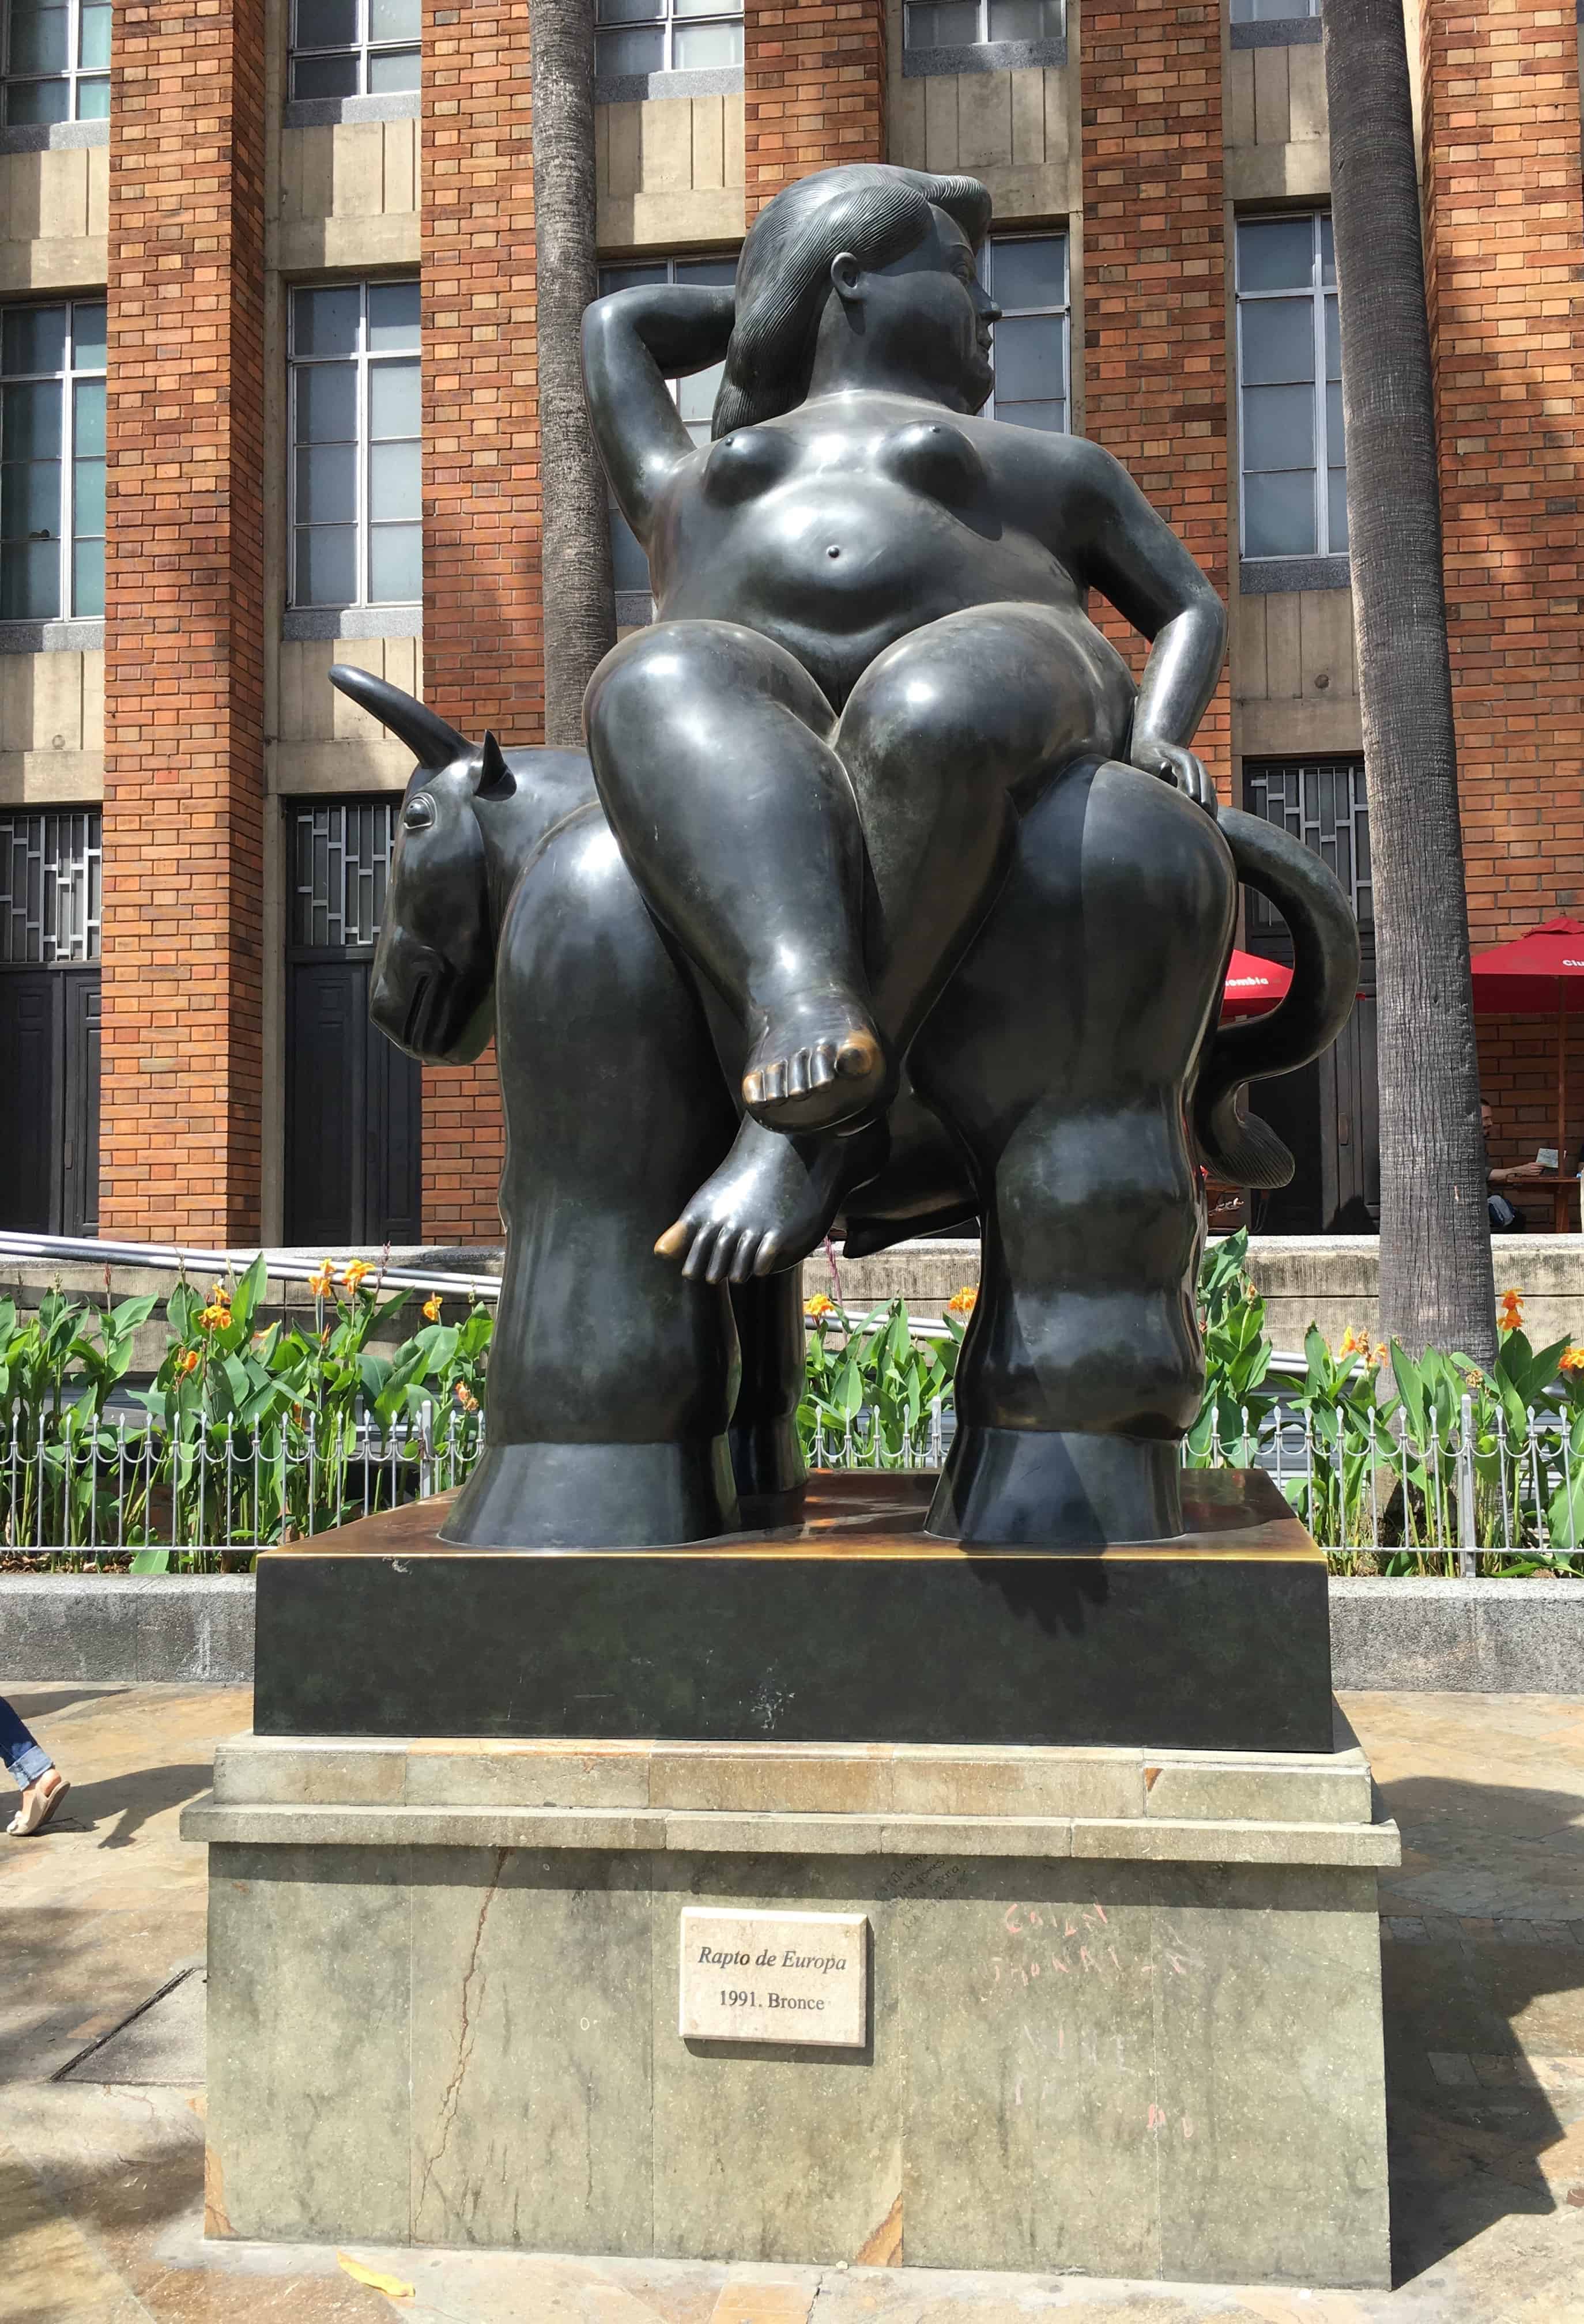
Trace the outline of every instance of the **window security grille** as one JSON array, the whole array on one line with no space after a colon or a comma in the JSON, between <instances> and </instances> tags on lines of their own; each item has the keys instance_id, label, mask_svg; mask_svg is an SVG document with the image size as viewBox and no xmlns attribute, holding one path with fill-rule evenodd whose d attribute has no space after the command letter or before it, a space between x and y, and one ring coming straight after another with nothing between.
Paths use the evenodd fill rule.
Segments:
<instances>
[{"instance_id":1,"label":"window security grille","mask_svg":"<svg viewBox=\"0 0 1584 2324\"><path fill-rule=\"evenodd\" d=\"M37 125L108 117L112 9L109 0L7 0L5 8L5 125Z\"/></svg>"},{"instance_id":2,"label":"window security grille","mask_svg":"<svg viewBox=\"0 0 1584 2324\"><path fill-rule=\"evenodd\" d=\"M383 95L419 88L420 0L292 0L291 96L298 100Z\"/></svg>"},{"instance_id":3,"label":"window security grille","mask_svg":"<svg viewBox=\"0 0 1584 2324\"><path fill-rule=\"evenodd\" d=\"M1322 856L1347 894L1361 929L1373 927L1373 909L1368 807L1364 762L1360 756L1291 761L1245 761L1242 773L1246 809L1285 830ZM1263 898L1249 890L1250 924L1255 934L1268 935L1283 928L1281 918Z\"/></svg>"},{"instance_id":4,"label":"window security grille","mask_svg":"<svg viewBox=\"0 0 1584 2324\"><path fill-rule=\"evenodd\" d=\"M670 258L640 264L601 268L598 286L602 296L622 290L668 282L703 288L730 286L735 281L737 256L699 260ZM723 372L723 364L668 383L693 442L699 447L708 443L714 402ZM614 589L619 593L649 593L650 583L647 556L612 501L610 513Z\"/></svg>"},{"instance_id":5,"label":"window security grille","mask_svg":"<svg viewBox=\"0 0 1584 2324\"><path fill-rule=\"evenodd\" d=\"M104 612L106 304L101 300L0 309L0 619L98 618Z\"/></svg>"},{"instance_id":6,"label":"window security grille","mask_svg":"<svg viewBox=\"0 0 1584 2324\"><path fill-rule=\"evenodd\" d=\"M1239 221L1236 241L1242 556L1248 559L1342 554L1348 548L1345 446L1340 382L1340 330L1331 217L1316 213Z\"/></svg>"},{"instance_id":7,"label":"window security grille","mask_svg":"<svg viewBox=\"0 0 1584 2324\"><path fill-rule=\"evenodd\" d=\"M100 957L102 816L99 809L55 812L10 812L0 814L0 964L10 966L51 966L95 961Z\"/></svg>"},{"instance_id":8,"label":"window security grille","mask_svg":"<svg viewBox=\"0 0 1584 2324\"><path fill-rule=\"evenodd\" d=\"M1064 0L910 0L906 9L905 46L914 51L998 42L1030 42L1061 38L1064 29Z\"/></svg>"},{"instance_id":9,"label":"window security grille","mask_svg":"<svg viewBox=\"0 0 1584 2324\"><path fill-rule=\"evenodd\" d=\"M1003 312L992 333L995 384L986 415L1052 432L1066 432L1068 425L1069 327L1068 239L1064 234L990 237L981 256L981 280Z\"/></svg>"},{"instance_id":10,"label":"window security grille","mask_svg":"<svg viewBox=\"0 0 1584 2324\"><path fill-rule=\"evenodd\" d=\"M401 804L399 797L298 806L290 808L292 872L290 944L299 949L372 947L378 940Z\"/></svg>"},{"instance_id":11,"label":"window security grille","mask_svg":"<svg viewBox=\"0 0 1584 2324\"><path fill-rule=\"evenodd\" d=\"M345 283L293 290L290 313L292 603L300 608L417 604L422 596L419 412L419 285L415 281Z\"/></svg>"},{"instance_id":12,"label":"window security grille","mask_svg":"<svg viewBox=\"0 0 1584 2324\"><path fill-rule=\"evenodd\" d=\"M664 72L739 67L743 63L743 0L597 0L596 78L605 80Z\"/></svg>"},{"instance_id":13,"label":"window security grille","mask_svg":"<svg viewBox=\"0 0 1584 2324\"><path fill-rule=\"evenodd\" d=\"M1320 11L1319 0L1230 0L1230 21L1234 23L1287 22L1318 17Z\"/></svg>"}]
</instances>

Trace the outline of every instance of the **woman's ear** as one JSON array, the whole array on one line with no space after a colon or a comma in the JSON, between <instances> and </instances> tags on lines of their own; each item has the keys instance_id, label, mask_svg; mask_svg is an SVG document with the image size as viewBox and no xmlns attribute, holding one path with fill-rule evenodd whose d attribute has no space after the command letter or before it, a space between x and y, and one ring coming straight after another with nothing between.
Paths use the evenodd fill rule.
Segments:
<instances>
[{"instance_id":1,"label":"woman's ear","mask_svg":"<svg viewBox=\"0 0 1584 2324\"><path fill-rule=\"evenodd\" d=\"M830 278L835 290L845 301L858 297L862 270L858 260L852 253L843 251L833 259L830 269Z\"/></svg>"}]
</instances>

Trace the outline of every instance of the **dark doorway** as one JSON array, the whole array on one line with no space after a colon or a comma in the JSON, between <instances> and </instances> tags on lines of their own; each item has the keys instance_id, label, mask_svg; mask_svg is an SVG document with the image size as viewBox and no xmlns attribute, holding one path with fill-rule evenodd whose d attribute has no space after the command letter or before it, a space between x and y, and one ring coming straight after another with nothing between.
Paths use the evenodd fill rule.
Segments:
<instances>
[{"instance_id":1,"label":"dark doorway","mask_svg":"<svg viewBox=\"0 0 1584 2324\"><path fill-rule=\"evenodd\" d=\"M314 1246L419 1242L421 1238L421 1068L374 1028L368 1014L369 984L400 800L382 798L289 805L287 832L290 889L287 969L285 1233L290 1243Z\"/></svg>"},{"instance_id":2,"label":"dark doorway","mask_svg":"<svg viewBox=\"0 0 1584 2324\"><path fill-rule=\"evenodd\" d=\"M100 982L101 816L97 808L49 812L12 810L0 815L0 1084L9 1104L12 1143L9 1166L0 1176L0 1226L6 1230L92 1237L98 1230Z\"/></svg>"},{"instance_id":3,"label":"dark doorway","mask_svg":"<svg viewBox=\"0 0 1584 2324\"><path fill-rule=\"evenodd\" d=\"M1360 995L1339 1040L1324 1056L1299 1073L1252 1088L1249 1105L1278 1132L1296 1157L1296 1176L1287 1187L1255 1197L1253 1224L1272 1234L1376 1233L1379 1218L1379 1146L1373 915L1367 798L1362 756L1294 761L1244 761L1244 807L1299 837L1326 861L1348 894L1359 923L1361 946ZM1249 892L1247 933L1248 949L1292 965L1293 949L1285 927L1271 906Z\"/></svg>"}]
</instances>

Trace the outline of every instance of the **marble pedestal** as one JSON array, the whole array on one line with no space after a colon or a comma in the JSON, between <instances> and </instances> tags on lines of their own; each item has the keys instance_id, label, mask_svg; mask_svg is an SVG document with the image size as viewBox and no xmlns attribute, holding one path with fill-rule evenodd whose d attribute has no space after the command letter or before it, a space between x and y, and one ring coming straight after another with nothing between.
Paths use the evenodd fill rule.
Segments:
<instances>
[{"instance_id":1,"label":"marble pedestal","mask_svg":"<svg viewBox=\"0 0 1584 2324\"><path fill-rule=\"evenodd\" d=\"M1077 2272L1106 2276L1381 2286L1389 2282L1377 1870L1399 1860L1395 1827L1373 1821L1368 1768L1345 1729L1331 1753L1259 1755L1147 1749L236 1738L218 1754L214 1794L186 1811L185 1835L209 1844L208 2231L215 2236L490 2246L722 2259ZM850 2051L685 2040L677 2032L679 1915L695 1906L865 1914L870 1924L868 2040Z\"/></svg>"}]
</instances>

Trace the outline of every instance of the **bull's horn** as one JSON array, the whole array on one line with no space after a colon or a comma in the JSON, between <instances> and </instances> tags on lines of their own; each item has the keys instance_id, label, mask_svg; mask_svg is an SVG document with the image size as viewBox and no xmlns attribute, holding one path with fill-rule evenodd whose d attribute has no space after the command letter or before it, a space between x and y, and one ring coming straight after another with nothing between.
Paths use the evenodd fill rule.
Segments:
<instances>
[{"instance_id":1,"label":"bull's horn","mask_svg":"<svg viewBox=\"0 0 1584 2324\"><path fill-rule=\"evenodd\" d=\"M466 739L419 700L372 673L351 665L334 665L328 672L332 683L391 732L412 751L420 766L435 772L462 758L472 757L472 747Z\"/></svg>"}]
</instances>

